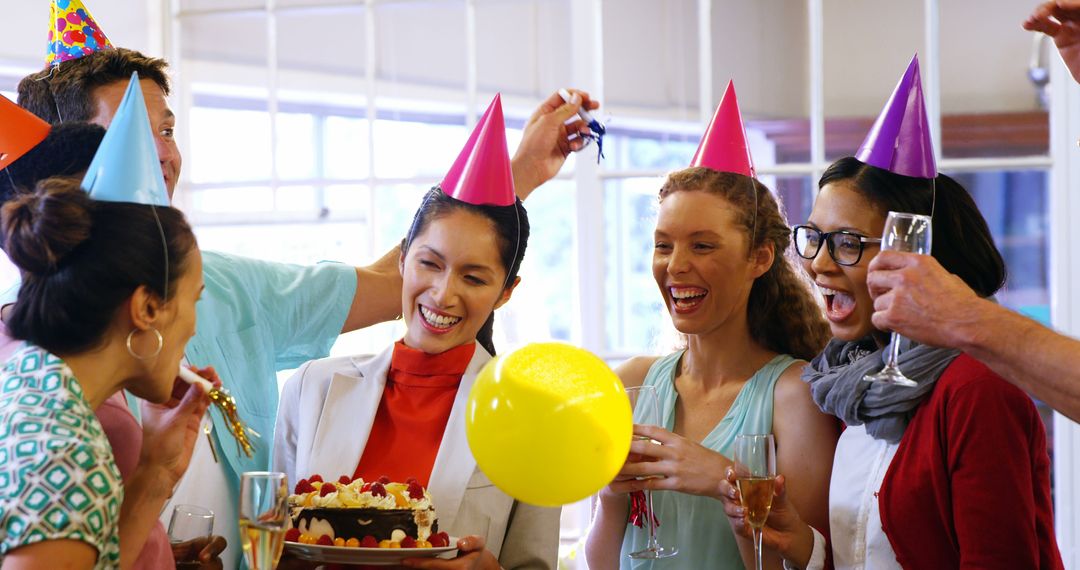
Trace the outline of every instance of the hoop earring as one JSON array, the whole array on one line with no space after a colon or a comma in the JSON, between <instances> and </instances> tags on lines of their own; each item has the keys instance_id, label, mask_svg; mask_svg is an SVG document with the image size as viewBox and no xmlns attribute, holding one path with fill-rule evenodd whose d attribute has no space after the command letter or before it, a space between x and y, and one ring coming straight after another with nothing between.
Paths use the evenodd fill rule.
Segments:
<instances>
[{"instance_id":1,"label":"hoop earring","mask_svg":"<svg viewBox=\"0 0 1080 570\"><path fill-rule=\"evenodd\" d=\"M156 350L151 355L143 356L136 354L132 347L132 338L140 329L132 329L126 339L126 347L130 355L139 360L145 360L157 357L160 353L163 347L163 336L155 327L150 330L155 334L157 342Z\"/></svg>"}]
</instances>

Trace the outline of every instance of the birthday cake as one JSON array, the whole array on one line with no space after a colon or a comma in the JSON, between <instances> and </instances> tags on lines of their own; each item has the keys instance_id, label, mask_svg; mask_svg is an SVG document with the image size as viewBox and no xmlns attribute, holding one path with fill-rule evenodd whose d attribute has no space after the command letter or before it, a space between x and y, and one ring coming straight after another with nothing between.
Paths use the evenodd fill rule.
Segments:
<instances>
[{"instance_id":1,"label":"birthday cake","mask_svg":"<svg viewBox=\"0 0 1080 570\"><path fill-rule=\"evenodd\" d=\"M350 547L385 548L417 548L449 546L449 536L439 531L435 509L430 495L425 488L412 478L403 483L391 481L386 477L370 482L343 476L336 482L324 482L318 474L298 482L289 498L291 528L286 532L286 540L299 543Z\"/></svg>"}]
</instances>

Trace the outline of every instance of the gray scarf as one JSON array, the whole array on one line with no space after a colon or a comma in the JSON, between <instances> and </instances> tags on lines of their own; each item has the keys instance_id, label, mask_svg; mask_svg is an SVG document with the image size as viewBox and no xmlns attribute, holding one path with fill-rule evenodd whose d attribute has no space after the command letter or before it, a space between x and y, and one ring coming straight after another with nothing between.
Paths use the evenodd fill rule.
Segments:
<instances>
[{"instance_id":1,"label":"gray scarf","mask_svg":"<svg viewBox=\"0 0 1080 570\"><path fill-rule=\"evenodd\" d=\"M865 425L867 433L873 438L898 443L917 407L932 391L939 376L960 353L960 351L917 344L905 338L901 339L899 365L904 374L918 383L917 388L862 381L863 376L880 370L887 359L887 348L878 350L872 338L868 337L852 343L833 338L821 353L803 370L802 379L810 385L813 398L821 410L839 418L848 425Z\"/></svg>"}]
</instances>

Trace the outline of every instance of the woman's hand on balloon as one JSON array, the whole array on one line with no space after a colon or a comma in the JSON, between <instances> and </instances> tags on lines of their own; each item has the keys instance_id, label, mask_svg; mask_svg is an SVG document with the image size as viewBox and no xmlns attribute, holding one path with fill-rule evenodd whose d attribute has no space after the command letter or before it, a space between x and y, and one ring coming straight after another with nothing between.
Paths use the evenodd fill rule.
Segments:
<instances>
[{"instance_id":1,"label":"woman's hand on balloon","mask_svg":"<svg viewBox=\"0 0 1080 570\"><path fill-rule=\"evenodd\" d=\"M407 558L401 562L405 567L439 570L499 570L500 566L498 561L492 553L485 548L485 542L484 537L473 535L460 538L457 543L458 556L452 559L428 558Z\"/></svg>"},{"instance_id":2,"label":"woman's hand on balloon","mask_svg":"<svg viewBox=\"0 0 1080 570\"><path fill-rule=\"evenodd\" d=\"M763 530L762 539L763 547L777 551L782 557L800 567L805 567L812 554L814 540L812 530L801 518L786 494L786 479L781 475L776 478L772 506ZM734 533L752 539L752 529L746 522L746 516L737 485L737 478L734 468L728 467L725 471L725 479L722 485L721 501Z\"/></svg>"},{"instance_id":3,"label":"woman's hand on balloon","mask_svg":"<svg viewBox=\"0 0 1080 570\"><path fill-rule=\"evenodd\" d=\"M659 445L647 440L634 440L631 445L630 456L616 479L609 486L614 493L625 493L646 489L661 490L673 490L685 493L718 498L720 494L724 470L732 464L726 457L695 442L657 426L634 425L634 435L646 437L659 443ZM638 481L638 477L651 477Z\"/></svg>"}]
</instances>

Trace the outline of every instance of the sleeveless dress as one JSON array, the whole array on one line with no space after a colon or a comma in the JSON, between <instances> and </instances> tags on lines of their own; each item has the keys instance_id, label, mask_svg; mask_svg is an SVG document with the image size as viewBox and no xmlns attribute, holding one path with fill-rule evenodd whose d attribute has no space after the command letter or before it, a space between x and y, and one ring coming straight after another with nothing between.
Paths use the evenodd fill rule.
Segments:
<instances>
[{"instance_id":1,"label":"sleeveless dress","mask_svg":"<svg viewBox=\"0 0 1080 570\"><path fill-rule=\"evenodd\" d=\"M619 565L623 569L742 569L743 565L734 536L719 500L671 491L653 491L654 511L659 521L658 540L662 546L675 546L679 551L676 556L657 560L637 560L628 558L628 554L646 548L649 529L628 525L624 534ZM797 360L788 355L778 355L760 369L745 383L725 416L700 443L710 449L731 458L737 434L772 433L774 387L781 374ZM675 406L678 396L674 386L675 373L684 351L680 351L658 359L650 368L642 384L655 386L663 428L674 430ZM635 423L640 415L635 411Z\"/></svg>"}]
</instances>

